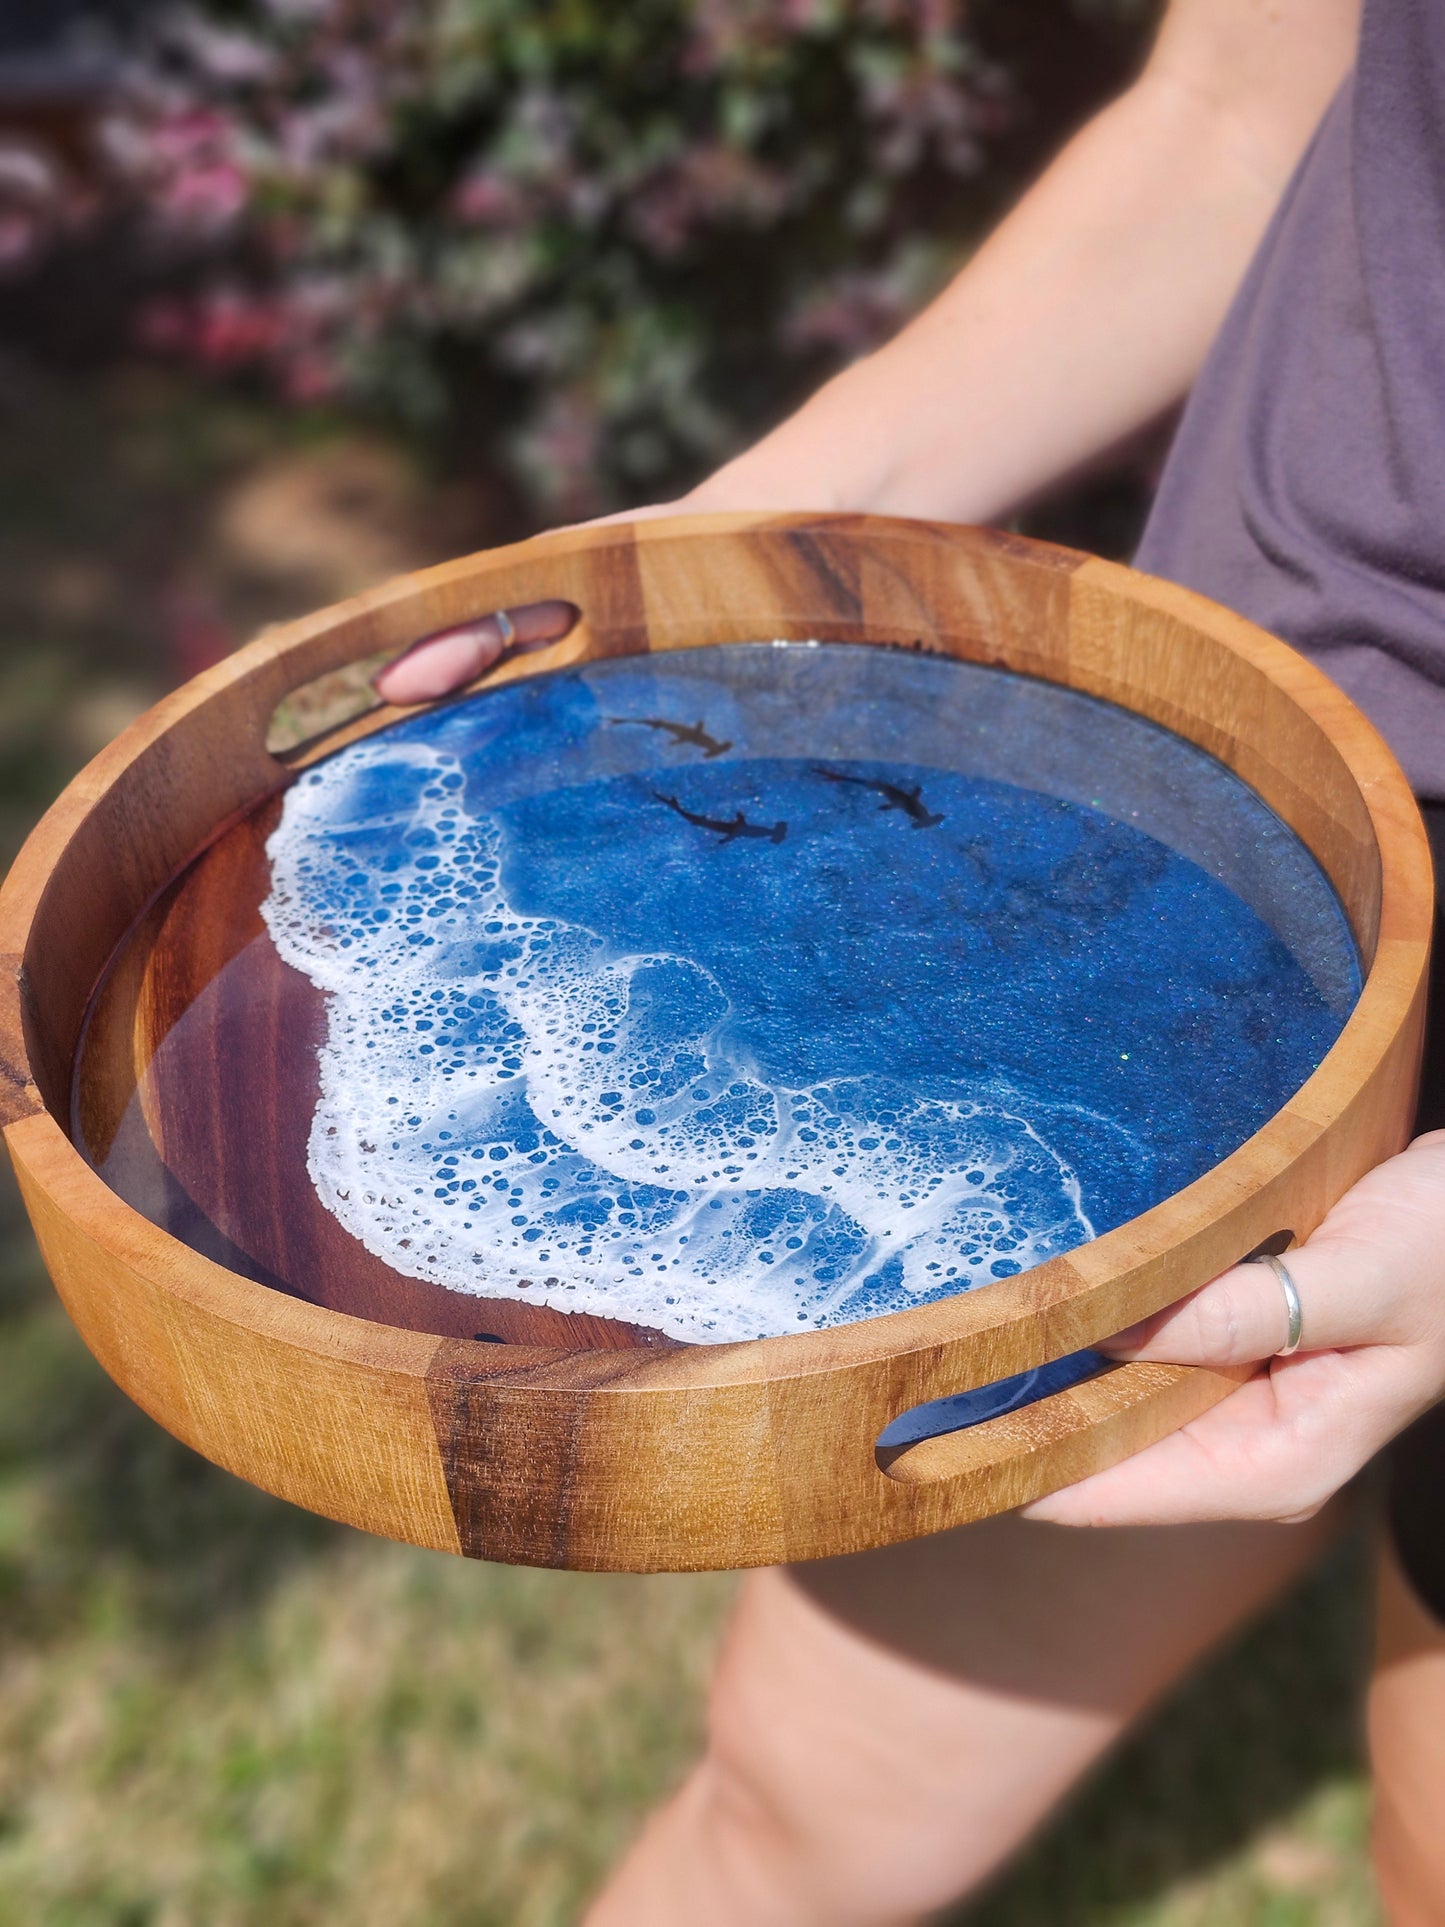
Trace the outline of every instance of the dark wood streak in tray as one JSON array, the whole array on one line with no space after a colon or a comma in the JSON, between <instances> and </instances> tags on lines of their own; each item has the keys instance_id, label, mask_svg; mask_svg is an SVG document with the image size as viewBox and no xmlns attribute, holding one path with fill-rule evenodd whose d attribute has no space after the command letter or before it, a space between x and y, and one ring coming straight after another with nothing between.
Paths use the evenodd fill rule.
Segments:
<instances>
[{"instance_id":1,"label":"dark wood streak in tray","mask_svg":"<svg viewBox=\"0 0 1445 1927\"><path fill-rule=\"evenodd\" d=\"M158 898L128 935L99 989L76 1061L74 1125L77 1141L114 1190L188 1245L265 1285L337 1311L436 1336L573 1350L659 1348L674 1343L645 1327L507 1298L474 1297L403 1275L366 1249L323 1205L307 1172L307 1144L318 1093L318 1053L326 1028L325 995L277 955L259 911L270 882L264 845L279 816L281 800L274 797L225 832Z\"/></svg>"}]
</instances>

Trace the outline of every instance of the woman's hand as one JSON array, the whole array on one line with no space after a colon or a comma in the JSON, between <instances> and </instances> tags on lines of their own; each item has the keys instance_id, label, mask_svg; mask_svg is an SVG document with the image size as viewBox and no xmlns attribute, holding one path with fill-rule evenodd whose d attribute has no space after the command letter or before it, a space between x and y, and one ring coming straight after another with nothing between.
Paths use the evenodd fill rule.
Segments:
<instances>
[{"instance_id":1,"label":"woman's hand","mask_svg":"<svg viewBox=\"0 0 1445 1927\"><path fill-rule=\"evenodd\" d=\"M402 706L438 699L476 679L507 653L521 653L550 644L566 635L577 619L577 610L568 602L548 600L490 613L420 638L373 678L373 687L384 701Z\"/></svg>"},{"instance_id":2,"label":"woman's hand","mask_svg":"<svg viewBox=\"0 0 1445 1927\"><path fill-rule=\"evenodd\" d=\"M1149 1449L1025 1509L1028 1517L1072 1525L1146 1525L1230 1519L1295 1520L1311 1516L1389 1440L1445 1394L1445 1130L1428 1134L1359 1181L1287 1262L1303 1309L1303 1348L1287 1360L1274 1356L1286 1341L1287 1311L1280 1281L1266 1265L1238 1265L1189 1297L1100 1347L1115 1357L1210 1366L1261 1363L1261 1372L1216 1407ZM505 654L544 646L566 634L576 617L568 602L539 602L484 616L420 639L375 678L378 695L403 705L435 699L477 678ZM603 521L633 520L729 505L697 495Z\"/></svg>"},{"instance_id":3,"label":"woman's hand","mask_svg":"<svg viewBox=\"0 0 1445 1927\"><path fill-rule=\"evenodd\" d=\"M1284 1256L1303 1311L1302 1348L1286 1360L1273 1356L1285 1342L1289 1317L1281 1284L1269 1266L1238 1265L1181 1302L1102 1346L1115 1357L1214 1366L1260 1361L1266 1369L1200 1418L1134 1457L1031 1505L1025 1516L1058 1524L1135 1526L1231 1519L1294 1521L1311 1516L1389 1440L1445 1394L1445 1130L1424 1135L1354 1185L1305 1244Z\"/></svg>"},{"instance_id":4,"label":"woman's hand","mask_svg":"<svg viewBox=\"0 0 1445 1927\"><path fill-rule=\"evenodd\" d=\"M566 635L577 619L577 611L569 602L548 600L492 612L420 638L373 677L373 687L384 702L406 705L436 700L477 679L505 655L545 647ZM728 502L710 499L701 488L683 499L599 517L593 522L565 526L586 527L692 513L731 506Z\"/></svg>"}]
</instances>

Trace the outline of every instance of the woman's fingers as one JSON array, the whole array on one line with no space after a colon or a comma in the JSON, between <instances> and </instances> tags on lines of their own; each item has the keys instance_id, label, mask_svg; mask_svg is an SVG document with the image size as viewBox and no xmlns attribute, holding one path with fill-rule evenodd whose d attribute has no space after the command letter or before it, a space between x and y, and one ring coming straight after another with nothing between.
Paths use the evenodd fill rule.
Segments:
<instances>
[{"instance_id":1,"label":"woman's fingers","mask_svg":"<svg viewBox=\"0 0 1445 1927\"><path fill-rule=\"evenodd\" d=\"M1224 1367L1260 1362L1280 1352L1289 1337L1289 1306L1284 1286L1271 1265L1250 1263L1236 1266L1176 1304L1104 1342L1099 1348L1117 1358ZM1300 1349L1319 1350L1368 1342L1377 1330L1379 1305L1361 1302L1360 1280L1348 1254L1309 1247L1287 1252L1283 1259L1299 1297L1303 1319Z\"/></svg>"},{"instance_id":2,"label":"woman's fingers","mask_svg":"<svg viewBox=\"0 0 1445 1927\"><path fill-rule=\"evenodd\" d=\"M1272 1374L1261 1374L1196 1420L1131 1458L1026 1507L1026 1516L1061 1525L1091 1526L1178 1523L1221 1517L1278 1519L1303 1514L1325 1492L1312 1485L1308 1442L1284 1414ZM1325 1488L1334 1468L1323 1468Z\"/></svg>"},{"instance_id":3,"label":"woman's fingers","mask_svg":"<svg viewBox=\"0 0 1445 1927\"><path fill-rule=\"evenodd\" d=\"M372 681L376 692L385 701L401 706L435 699L477 677L496 661L506 645L503 632L492 615L471 623L424 637L382 670Z\"/></svg>"},{"instance_id":4,"label":"woman's fingers","mask_svg":"<svg viewBox=\"0 0 1445 1927\"><path fill-rule=\"evenodd\" d=\"M1445 1133L1419 1138L1405 1151L1370 1172L1346 1194L1305 1244L1285 1252L1282 1259L1298 1292L1302 1316L1302 1352L1370 1345L1438 1345L1445 1353ZM1262 1361L1280 1351L1288 1335L1288 1303L1281 1281L1268 1264L1237 1265L1188 1297L1100 1346L1115 1357L1222 1366Z\"/></svg>"},{"instance_id":5,"label":"woman's fingers","mask_svg":"<svg viewBox=\"0 0 1445 1927\"><path fill-rule=\"evenodd\" d=\"M1274 1361L1200 1418L1141 1453L1027 1508L1029 1516L1069 1525L1152 1525L1228 1518L1290 1520L1309 1516L1389 1440L1440 1397L1445 1383L1445 1133L1431 1133L1366 1175L1340 1200L1305 1245L1284 1254L1302 1306L1302 1349L1297 1357L1274 1359L1288 1332L1288 1304L1279 1280L1267 1265L1236 1266L1200 1291L1101 1347L1117 1356L1212 1367Z\"/></svg>"},{"instance_id":6,"label":"woman's fingers","mask_svg":"<svg viewBox=\"0 0 1445 1927\"><path fill-rule=\"evenodd\" d=\"M1115 1358L1223 1366L1258 1362L1276 1353L1287 1341L1287 1310L1281 1286L1270 1268L1242 1264L1227 1272L1178 1303L1105 1341L1099 1348Z\"/></svg>"},{"instance_id":7,"label":"woman's fingers","mask_svg":"<svg viewBox=\"0 0 1445 1927\"><path fill-rule=\"evenodd\" d=\"M384 702L402 706L435 700L468 684L489 669L503 654L543 647L564 637L578 621L581 612L569 601L545 600L493 612L422 637L373 678L373 687ZM564 525L551 533L650 520L706 511L708 502L683 499L619 511L582 523Z\"/></svg>"},{"instance_id":8,"label":"woman's fingers","mask_svg":"<svg viewBox=\"0 0 1445 1927\"><path fill-rule=\"evenodd\" d=\"M542 647L563 638L576 623L579 612L573 604L549 599L494 612L420 638L372 679L377 693L385 702L406 705L433 700L467 684L490 668L504 653Z\"/></svg>"},{"instance_id":9,"label":"woman's fingers","mask_svg":"<svg viewBox=\"0 0 1445 1927\"><path fill-rule=\"evenodd\" d=\"M1434 1400L1434 1377L1417 1355L1400 1348L1380 1347L1342 1353L1326 1352L1277 1362L1193 1422L1140 1453L1026 1508L1026 1516L1066 1526L1142 1526L1234 1519L1292 1521L1310 1517L1391 1438Z\"/></svg>"},{"instance_id":10,"label":"woman's fingers","mask_svg":"<svg viewBox=\"0 0 1445 1927\"><path fill-rule=\"evenodd\" d=\"M1289 1302L1283 1283L1270 1264L1250 1263L1235 1266L1187 1298L1109 1340L1099 1347L1114 1357L1222 1367L1265 1361L1281 1351L1290 1335ZM1318 1238L1283 1254L1282 1261L1297 1292L1302 1318L1300 1351L1334 1350L1392 1340L1395 1288L1381 1277L1376 1254L1351 1240Z\"/></svg>"}]
</instances>

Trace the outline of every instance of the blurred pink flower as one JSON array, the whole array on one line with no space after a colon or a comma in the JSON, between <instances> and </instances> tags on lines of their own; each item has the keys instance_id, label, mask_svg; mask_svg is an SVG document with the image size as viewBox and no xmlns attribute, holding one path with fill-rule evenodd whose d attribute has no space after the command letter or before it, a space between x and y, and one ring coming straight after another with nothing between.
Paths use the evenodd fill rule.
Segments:
<instances>
[{"instance_id":1,"label":"blurred pink flower","mask_svg":"<svg viewBox=\"0 0 1445 1927\"><path fill-rule=\"evenodd\" d=\"M184 49L195 69L221 84L254 83L270 80L277 74L280 56L277 49L262 37L222 25L195 12L172 14L166 22L166 38L171 45Z\"/></svg>"},{"instance_id":2,"label":"blurred pink flower","mask_svg":"<svg viewBox=\"0 0 1445 1927\"><path fill-rule=\"evenodd\" d=\"M452 208L462 220L482 226L509 225L522 210L523 198L517 184L492 167L483 166L462 177L452 195Z\"/></svg>"},{"instance_id":3,"label":"blurred pink flower","mask_svg":"<svg viewBox=\"0 0 1445 1927\"><path fill-rule=\"evenodd\" d=\"M35 207L56 203L62 192L62 178L54 159L26 139L10 137L0 131L0 196Z\"/></svg>"},{"instance_id":4,"label":"blurred pink flower","mask_svg":"<svg viewBox=\"0 0 1445 1927\"><path fill-rule=\"evenodd\" d=\"M760 225L781 215L795 197L796 185L785 175L726 143L716 141L686 151L633 195L628 208L628 225L655 253L665 258L680 251L700 228L710 223L735 218Z\"/></svg>"},{"instance_id":5,"label":"blurred pink flower","mask_svg":"<svg viewBox=\"0 0 1445 1927\"><path fill-rule=\"evenodd\" d=\"M274 299L253 295L238 288L217 289L196 305L192 351L204 362L216 368L243 366L271 357L285 338L284 312Z\"/></svg>"},{"instance_id":6,"label":"blurred pink flower","mask_svg":"<svg viewBox=\"0 0 1445 1927\"><path fill-rule=\"evenodd\" d=\"M581 389L574 389L550 394L535 421L518 440L516 457L540 499L560 518L578 519L595 512L598 506L599 455L603 426L594 396Z\"/></svg>"},{"instance_id":7,"label":"blurred pink flower","mask_svg":"<svg viewBox=\"0 0 1445 1927\"><path fill-rule=\"evenodd\" d=\"M335 360L317 349L310 349L289 359L285 366L284 387L288 399L299 404L313 404L335 397L341 386L341 372Z\"/></svg>"},{"instance_id":8,"label":"blurred pink flower","mask_svg":"<svg viewBox=\"0 0 1445 1927\"><path fill-rule=\"evenodd\" d=\"M169 298L150 302L140 316L139 341L153 352L184 357L218 372L263 367L272 369L285 396L296 403L311 403L334 396L342 387L342 372L336 349L337 339L350 318L347 286L335 277L311 277L263 294L235 285L209 289L190 299Z\"/></svg>"},{"instance_id":9,"label":"blurred pink flower","mask_svg":"<svg viewBox=\"0 0 1445 1927\"><path fill-rule=\"evenodd\" d=\"M0 268L11 268L27 263L41 245L44 230L43 225L34 214L13 209L0 207Z\"/></svg>"},{"instance_id":10,"label":"blurred pink flower","mask_svg":"<svg viewBox=\"0 0 1445 1927\"><path fill-rule=\"evenodd\" d=\"M284 338L284 321L277 303L236 287L214 289L190 299L174 298L151 301L141 312L138 331L142 344L157 352L184 355L217 370L249 366L270 359Z\"/></svg>"},{"instance_id":11,"label":"blurred pink flower","mask_svg":"<svg viewBox=\"0 0 1445 1927\"><path fill-rule=\"evenodd\" d=\"M832 348L851 358L867 352L889 337L908 318L914 304L894 276L880 272L845 274L802 304L785 320L783 334L788 345L798 348Z\"/></svg>"},{"instance_id":12,"label":"blurred pink flower","mask_svg":"<svg viewBox=\"0 0 1445 1927\"><path fill-rule=\"evenodd\" d=\"M162 219L184 230L215 232L231 224L247 205L251 186L239 160L238 129L229 118L213 108L189 107L148 127L143 154L152 183L153 205Z\"/></svg>"},{"instance_id":13,"label":"blurred pink flower","mask_svg":"<svg viewBox=\"0 0 1445 1927\"><path fill-rule=\"evenodd\" d=\"M43 255L49 243L65 232L77 228L95 213L99 198L93 185L83 185L54 154L27 133L0 131L0 269L11 275L25 271Z\"/></svg>"}]
</instances>

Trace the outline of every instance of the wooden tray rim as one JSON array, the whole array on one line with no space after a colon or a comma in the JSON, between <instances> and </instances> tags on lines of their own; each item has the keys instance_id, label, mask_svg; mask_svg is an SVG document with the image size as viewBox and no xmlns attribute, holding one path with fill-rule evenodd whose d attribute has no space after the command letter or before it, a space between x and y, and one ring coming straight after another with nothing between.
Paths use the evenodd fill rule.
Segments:
<instances>
[{"instance_id":1,"label":"wooden tray rim","mask_svg":"<svg viewBox=\"0 0 1445 1927\"><path fill-rule=\"evenodd\" d=\"M0 892L0 948L11 1033L22 1046L0 1057L0 1091L8 1132L49 1170L55 1195L85 1235L174 1294L253 1330L279 1333L305 1349L387 1371L424 1374L440 1340L292 1299L206 1260L121 1202L84 1161L42 1099L16 1019L31 927L74 835L125 774L197 711L239 691L261 732L280 699L300 682L376 650L385 619L436 589L451 593L464 578L474 614L506 601L499 584L521 565L614 545L818 529L864 537L894 528L964 546L980 540L1070 572L1071 587L1124 598L1184 621L1250 664L1294 701L1333 745L1360 791L1382 857L1379 934L1359 1001L1326 1059L1290 1101L1237 1150L1188 1187L1069 1255L970 1293L840 1327L724 1345L691 1345L678 1352L582 1354L525 1346L469 1346L489 1381L526 1373L517 1395L546 1395L547 1366L559 1367L556 1390L575 1394L580 1358L593 1361L588 1392L698 1391L842 1372L979 1339L966 1350L983 1361L994 1350L986 1341L1033 1320L1047 1336L1021 1350L1018 1370L1089 1342L1070 1307L1105 1283L1141 1287L1202 1222L1238 1231L1238 1257L1255 1242L1258 1214L1248 1208L1344 1118L1419 1001L1427 967L1432 905L1428 848L1409 786L1376 730L1326 677L1281 641L1202 597L1112 563L989 531L876 517L735 514L677 518L559 531L389 582L359 598L273 629L154 706L76 777L30 836ZM255 731L252 743L238 743L234 774L247 809L336 742L310 746L284 764L266 754ZM576 632L553 648L507 662L473 689L532 677L586 658ZM347 739L432 706L374 711ZM715 622L690 639L674 624L669 648L721 640ZM956 1357L950 1390L997 1376L993 1364L978 1378ZM1021 672L1100 694L1097 688L1030 663Z\"/></svg>"}]
</instances>

